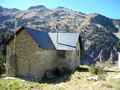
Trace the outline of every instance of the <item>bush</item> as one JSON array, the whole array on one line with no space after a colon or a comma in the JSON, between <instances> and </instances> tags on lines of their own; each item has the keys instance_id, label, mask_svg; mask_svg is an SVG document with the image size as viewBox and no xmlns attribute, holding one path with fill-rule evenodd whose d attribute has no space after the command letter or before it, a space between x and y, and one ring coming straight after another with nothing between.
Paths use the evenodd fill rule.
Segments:
<instances>
[{"instance_id":1,"label":"bush","mask_svg":"<svg viewBox=\"0 0 120 90\"><path fill-rule=\"evenodd\" d=\"M95 75L101 75L105 73L105 72L104 69L103 71L104 67L94 67L94 65L92 63L90 67L88 70L90 72Z\"/></svg>"}]
</instances>

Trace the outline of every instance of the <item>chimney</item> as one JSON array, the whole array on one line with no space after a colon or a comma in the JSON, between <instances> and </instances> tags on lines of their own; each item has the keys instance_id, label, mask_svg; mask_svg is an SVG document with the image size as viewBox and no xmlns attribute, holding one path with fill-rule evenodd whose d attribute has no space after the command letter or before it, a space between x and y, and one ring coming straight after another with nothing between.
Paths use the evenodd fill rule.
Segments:
<instances>
[{"instance_id":1,"label":"chimney","mask_svg":"<svg viewBox=\"0 0 120 90\"><path fill-rule=\"evenodd\" d=\"M58 28L56 24L57 32L57 37L56 42L58 45Z\"/></svg>"},{"instance_id":2,"label":"chimney","mask_svg":"<svg viewBox=\"0 0 120 90\"><path fill-rule=\"evenodd\" d=\"M15 48L16 38L16 34L15 34L17 30L17 24L18 18L16 18L15 27L14 36L13 49L13 55L15 55Z\"/></svg>"}]
</instances>

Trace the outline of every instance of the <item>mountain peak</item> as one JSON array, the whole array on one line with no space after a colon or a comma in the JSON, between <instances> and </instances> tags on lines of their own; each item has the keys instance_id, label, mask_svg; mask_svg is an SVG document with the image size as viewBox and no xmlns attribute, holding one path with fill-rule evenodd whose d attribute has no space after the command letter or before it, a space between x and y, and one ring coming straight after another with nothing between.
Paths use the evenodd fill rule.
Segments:
<instances>
[{"instance_id":1,"label":"mountain peak","mask_svg":"<svg viewBox=\"0 0 120 90\"><path fill-rule=\"evenodd\" d=\"M66 8L64 7L58 6L57 8L64 9L62 8Z\"/></svg>"},{"instance_id":2,"label":"mountain peak","mask_svg":"<svg viewBox=\"0 0 120 90\"><path fill-rule=\"evenodd\" d=\"M3 8L1 5L0 8L0 12L9 11L13 12L17 11L21 11L20 10L16 8L12 8L8 9L9 8Z\"/></svg>"},{"instance_id":3,"label":"mountain peak","mask_svg":"<svg viewBox=\"0 0 120 90\"><path fill-rule=\"evenodd\" d=\"M37 9L47 9L45 6L41 5L36 5L38 6L32 6L29 8L28 9L28 10Z\"/></svg>"}]
</instances>

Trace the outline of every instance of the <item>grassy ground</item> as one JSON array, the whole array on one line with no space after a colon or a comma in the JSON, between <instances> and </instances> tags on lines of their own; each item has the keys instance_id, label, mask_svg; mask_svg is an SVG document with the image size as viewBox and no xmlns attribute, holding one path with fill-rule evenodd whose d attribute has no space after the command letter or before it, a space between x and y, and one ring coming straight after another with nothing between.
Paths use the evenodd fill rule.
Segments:
<instances>
[{"instance_id":1,"label":"grassy ground","mask_svg":"<svg viewBox=\"0 0 120 90\"><path fill-rule=\"evenodd\" d=\"M2 78L3 76L0 78L0 90L120 90L120 79L112 79L112 77L113 77L120 74L120 70L116 69L106 69L107 73L107 74L103 75L105 76L105 80L96 81L87 81L86 78L89 77L93 76L92 74L88 72L88 69L89 67L85 65L83 65L78 68L76 72L70 75L71 74L61 75L61 76L59 75L51 79L43 78L39 81L41 82L33 82L26 81L24 82L19 80L21 79L14 79L12 80L8 79L6 80ZM94 83L96 82L100 82L104 83L100 86L94 86Z\"/></svg>"},{"instance_id":2,"label":"grassy ground","mask_svg":"<svg viewBox=\"0 0 120 90\"><path fill-rule=\"evenodd\" d=\"M111 63L113 62L108 60L106 61L104 62L106 63L102 63L102 66L105 67L107 66L109 68L118 66L118 61L114 61L114 64Z\"/></svg>"}]
</instances>

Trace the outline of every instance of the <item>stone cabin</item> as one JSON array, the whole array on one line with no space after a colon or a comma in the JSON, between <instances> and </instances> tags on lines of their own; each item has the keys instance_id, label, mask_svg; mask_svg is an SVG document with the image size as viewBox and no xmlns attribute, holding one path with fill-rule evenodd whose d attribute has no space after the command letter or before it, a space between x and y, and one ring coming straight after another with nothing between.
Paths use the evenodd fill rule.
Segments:
<instances>
[{"instance_id":1,"label":"stone cabin","mask_svg":"<svg viewBox=\"0 0 120 90\"><path fill-rule=\"evenodd\" d=\"M6 75L9 76L20 76L32 78L36 77L39 78L43 77L44 75L45 70L52 70L56 68L61 71L62 68L66 68L72 72L74 72L79 65L80 57L80 51L82 47L81 42L80 44L81 37L79 33L58 33L58 43L56 42L57 38L57 33L47 33L22 26L4 45L5 46L7 46L6 61L7 62L6 69ZM15 34L16 34L15 51L15 53L16 57L14 58L12 57L13 53L13 48L14 44L13 43Z\"/></svg>"}]
</instances>

